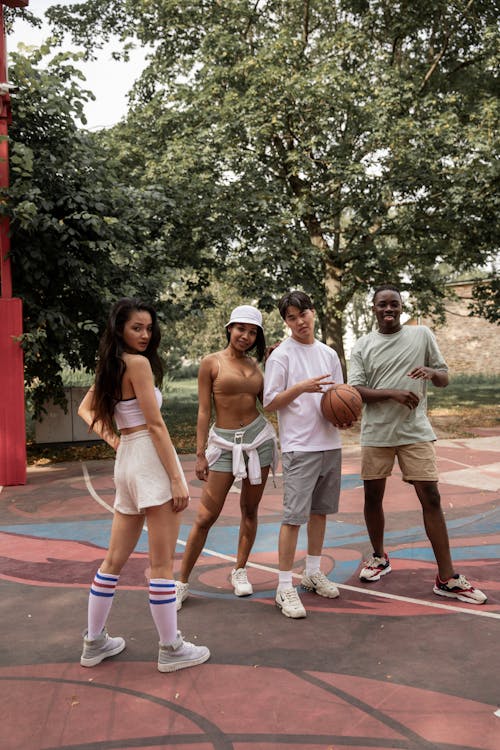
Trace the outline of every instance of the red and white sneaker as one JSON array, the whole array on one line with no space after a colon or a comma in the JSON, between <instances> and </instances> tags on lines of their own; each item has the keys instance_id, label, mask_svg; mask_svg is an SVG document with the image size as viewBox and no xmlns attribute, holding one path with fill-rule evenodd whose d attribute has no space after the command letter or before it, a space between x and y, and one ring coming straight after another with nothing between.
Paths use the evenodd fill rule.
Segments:
<instances>
[{"instance_id":1,"label":"red and white sneaker","mask_svg":"<svg viewBox=\"0 0 500 750\"><path fill-rule=\"evenodd\" d=\"M367 581L377 581L384 575L391 572L391 568L388 555L384 553L384 557L379 557L373 554L364 564L364 566L360 572L359 576L360 580Z\"/></svg>"},{"instance_id":2,"label":"red and white sneaker","mask_svg":"<svg viewBox=\"0 0 500 750\"><path fill-rule=\"evenodd\" d=\"M443 582L437 575L435 584L433 588L433 592L438 595L450 598L455 598L461 601L469 603L482 604L487 601L487 596L481 590L474 588L464 575L457 574Z\"/></svg>"}]
</instances>

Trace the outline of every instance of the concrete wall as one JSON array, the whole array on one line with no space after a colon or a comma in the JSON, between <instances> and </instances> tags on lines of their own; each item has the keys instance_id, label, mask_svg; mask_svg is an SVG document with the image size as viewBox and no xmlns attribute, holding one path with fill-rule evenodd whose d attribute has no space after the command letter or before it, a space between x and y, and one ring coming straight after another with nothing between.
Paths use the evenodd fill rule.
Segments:
<instances>
[{"instance_id":1,"label":"concrete wall","mask_svg":"<svg viewBox=\"0 0 500 750\"><path fill-rule=\"evenodd\" d=\"M89 387L74 387L64 389L68 403L68 409L67 413L58 405L51 402L45 404L46 413L42 422L35 422L35 443L44 443L80 442L97 441L101 439L93 432L89 432L87 426L77 413L79 405Z\"/></svg>"}]
</instances>

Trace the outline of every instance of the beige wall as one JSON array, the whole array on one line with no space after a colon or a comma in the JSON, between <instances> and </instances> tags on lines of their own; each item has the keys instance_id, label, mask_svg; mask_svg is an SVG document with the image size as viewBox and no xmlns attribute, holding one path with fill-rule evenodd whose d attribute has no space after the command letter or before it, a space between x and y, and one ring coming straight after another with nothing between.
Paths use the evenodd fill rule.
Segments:
<instances>
[{"instance_id":1,"label":"beige wall","mask_svg":"<svg viewBox=\"0 0 500 750\"><path fill-rule=\"evenodd\" d=\"M461 283L450 286L450 291L456 294L460 299L448 299L446 306L446 322L444 326L438 326L430 319L419 319L420 323L429 326L435 334L441 351L450 369L450 374L465 373L471 373L500 374L500 326L478 317L469 317L467 308L472 292L472 283ZM414 324L418 321L412 320L407 324Z\"/></svg>"}]
</instances>

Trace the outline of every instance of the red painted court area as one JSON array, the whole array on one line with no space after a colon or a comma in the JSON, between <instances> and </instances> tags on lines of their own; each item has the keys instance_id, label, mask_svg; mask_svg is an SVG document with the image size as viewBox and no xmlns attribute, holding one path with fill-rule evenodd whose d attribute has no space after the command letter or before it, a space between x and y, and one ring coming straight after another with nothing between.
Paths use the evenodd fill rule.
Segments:
<instances>
[{"instance_id":1,"label":"red painted court area","mask_svg":"<svg viewBox=\"0 0 500 750\"><path fill-rule=\"evenodd\" d=\"M210 646L212 657L205 665L167 675L156 671L157 637L149 612L145 572L147 567L146 532L122 574L108 629L128 641L126 651L90 670L79 666L89 584L108 541L113 497L112 461L64 464L29 469L27 485L4 488L0 495L0 576L3 637L0 644L1 750L102 750L159 748L180 750L375 749L499 750L500 744L500 513L500 438L492 435L469 440L444 440L437 443L442 495L456 567L488 595L487 605L473 606L433 595L435 564L423 529L420 508L412 489L402 483L397 470L389 481L386 497L386 540L393 572L374 584L359 582L359 565L370 550L363 519L358 447L345 448L340 513L328 522L323 569L341 588L341 598L332 601L301 591L308 616L303 620L288 620L274 606L277 560L276 546L281 516L281 478L269 482L260 509L260 525L249 572L255 595L236 599L229 584L239 525L238 486L229 495L223 517L208 537L207 548L192 574L190 595L179 614L179 626L187 639ZM192 503L184 518L177 553L177 569L200 493L192 456L181 457L192 492ZM302 571L305 537L300 533L296 572Z\"/></svg>"}]
</instances>

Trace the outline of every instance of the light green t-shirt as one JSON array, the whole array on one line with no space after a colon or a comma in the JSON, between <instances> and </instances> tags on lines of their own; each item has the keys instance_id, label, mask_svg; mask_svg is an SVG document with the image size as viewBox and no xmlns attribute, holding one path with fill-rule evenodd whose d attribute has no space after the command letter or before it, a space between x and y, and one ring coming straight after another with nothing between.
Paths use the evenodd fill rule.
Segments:
<instances>
[{"instance_id":1,"label":"light green t-shirt","mask_svg":"<svg viewBox=\"0 0 500 750\"><path fill-rule=\"evenodd\" d=\"M424 326L403 326L399 332L392 334L370 333L357 340L351 354L348 383L354 386L358 385L376 389L398 389L413 391L419 395L420 401L416 409L411 409L391 399L372 403L364 403L361 432L361 445L370 446L390 446L432 441L437 439L427 416L427 380L412 380L407 374L417 366L426 366L443 370L448 369L430 329Z\"/></svg>"}]
</instances>

